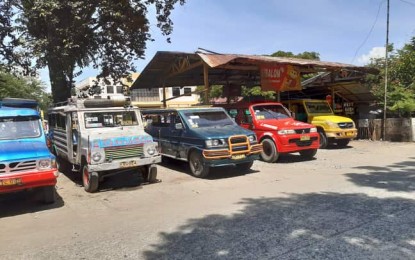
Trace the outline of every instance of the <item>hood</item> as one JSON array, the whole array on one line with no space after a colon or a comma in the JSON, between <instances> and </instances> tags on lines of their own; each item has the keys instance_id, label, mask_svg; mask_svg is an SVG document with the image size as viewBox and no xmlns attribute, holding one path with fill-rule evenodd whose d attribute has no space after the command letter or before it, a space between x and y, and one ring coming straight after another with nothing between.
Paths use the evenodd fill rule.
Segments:
<instances>
[{"instance_id":1,"label":"hood","mask_svg":"<svg viewBox=\"0 0 415 260\"><path fill-rule=\"evenodd\" d=\"M15 161L28 159L47 158L51 157L51 154L47 147L45 142L38 141L16 140L11 141L4 141L0 142L0 162L5 161Z\"/></svg>"},{"instance_id":2,"label":"hood","mask_svg":"<svg viewBox=\"0 0 415 260\"><path fill-rule=\"evenodd\" d=\"M313 117L312 121L330 121L335 123L348 122L353 122L353 120L347 117L332 115L328 115L326 116L317 116Z\"/></svg>"},{"instance_id":3,"label":"hood","mask_svg":"<svg viewBox=\"0 0 415 260\"><path fill-rule=\"evenodd\" d=\"M292 118L288 118L286 119L274 119L257 121L258 123L256 127L257 130L272 130L293 129L299 129L310 128L314 127L313 125L299 121L297 121Z\"/></svg>"},{"instance_id":4,"label":"hood","mask_svg":"<svg viewBox=\"0 0 415 260\"><path fill-rule=\"evenodd\" d=\"M204 139L219 138L228 138L229 136L236 135L252 135L255 133L247 129L245 129L237 125L226 125L228 126L209 127L197 128L193 128L190 130L197 134L200 138Z\"/></svg>"}]
</instances>

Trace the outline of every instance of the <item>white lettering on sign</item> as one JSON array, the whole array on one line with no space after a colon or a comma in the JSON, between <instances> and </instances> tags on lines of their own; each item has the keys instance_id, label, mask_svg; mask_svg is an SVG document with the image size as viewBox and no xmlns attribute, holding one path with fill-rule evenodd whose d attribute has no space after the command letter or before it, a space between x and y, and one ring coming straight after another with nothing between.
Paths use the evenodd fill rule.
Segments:
<instances>
[{"instance_id":1,"label":"white lettering on sign","mask_svg":"<svg viewBox=\"0 0 415 260\"><path fill-rule=\"evenodd\" d=\"M264 68L262 72L263 72L263 76L267 78L280 78L283 73L285 72L285 68L283 67L279 67L281 68Z\"/></svg>"}]
</instances>

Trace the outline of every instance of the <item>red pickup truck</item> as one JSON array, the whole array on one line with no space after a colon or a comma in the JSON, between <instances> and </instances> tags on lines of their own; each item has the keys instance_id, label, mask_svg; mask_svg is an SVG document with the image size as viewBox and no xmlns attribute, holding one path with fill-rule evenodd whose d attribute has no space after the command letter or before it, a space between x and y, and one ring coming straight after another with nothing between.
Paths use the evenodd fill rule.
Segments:
<instances>
[{"instance_id":1,"label":"red pickup truck","mask_svg":"<svg viewBox=\"0 0 415 260\"><path fill-rule=\"evenodd\" d=\"M319 135L316 128L310 124L294 120L291 115L290 111L280 103L276 102L256 103L240 102L235 104L219 105L225 108L238 125L251 130L255 132L259 141L263 144L263 151L261 154L261 159L266 162L276 162L281 154L292 153L299 152L301 156L307 159L313 158L316 154L319 147Z\"/></svg>"}]
</instances>

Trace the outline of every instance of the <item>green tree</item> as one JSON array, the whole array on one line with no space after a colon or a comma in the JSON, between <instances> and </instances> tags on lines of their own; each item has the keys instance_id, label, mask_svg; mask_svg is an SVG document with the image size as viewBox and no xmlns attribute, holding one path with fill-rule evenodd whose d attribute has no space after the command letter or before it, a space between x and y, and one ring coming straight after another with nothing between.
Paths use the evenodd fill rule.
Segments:
<instances>
[{"instance_id":1,"label":"green tree","mask_svg":"<svg viewBox=\"0 0 415 260\"><path fill-rule=\"evenodd\" d=\"M282 50L275 52L270 56L277 57L281 57L296 58L314 60L320 60L320 54L316 52L308 52L306 51L301 53L295 54L294 54L291 52L280 51Z\"/></svg>"},{"instance_id":2,"label":"green tree","mask_svg":"<svg viewBox=\"0 0 415 260\"><path fill-rule=\"evenodd\" d=\"M51 98L50 94L46 93L46 86L40 81L34 78L28 77L18 77L9 73L4 72L0 72L0 100L7 97L20 98L34 99L38 101L41 109L45 111L49 105Z\"/></svg>"},{"instance_id":3,"label":"green tree","mask_svg":"<svg viewBox=\"0 0 415 260\"><path fill-rule=\"evenodd\" d=\"M18 68L18 72L27 75L34 73L38 68L48 67L53 97L55 102L66 100L70 96L73 79L82 72L82 68L90 66L101 71L98 77L104 78L109 76L115 79L120 79L135 70L133 61L143 57L147 41L152 40L150 32L150 26L148 18L148 8L155 5L157 24L163 34L167 36L172 32L173 23L169 17L176 3L184 4L185 0L116 0L45 0L39 1L17 0L1 0L0 5L0 55L5 61L3 68Z\"/></svg>"},{"instance_id":4,"label":"green tree","mask_svg":"<svg viewBox=\"0 0 415 260\"><path fill-rule=\"evenodd\" d=\"M413 37L409 43L405 44L402 49L394 51L393 45L388 47L391 54L388 60L388 76L387 103L387 107L390 111L395 112L400 116L410 116L415 110L415 37ZM366 78L366 82L371 88L373 94L378 98L379 104L384 105L385 67L385 58L378 58L376 59L372 59L368 66L376 68L381 72L377 75L368 75Z\"/></svg>"}]
</instances>

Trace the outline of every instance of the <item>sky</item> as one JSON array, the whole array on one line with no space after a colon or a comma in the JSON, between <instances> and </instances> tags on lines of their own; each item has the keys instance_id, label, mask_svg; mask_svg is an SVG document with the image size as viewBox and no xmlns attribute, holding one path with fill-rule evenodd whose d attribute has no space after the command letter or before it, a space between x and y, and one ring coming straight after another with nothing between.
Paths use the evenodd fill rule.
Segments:
<instances>
[{"instance_id":1,"label":"sky","mask_svg":"<svg viewBox=\"0 0 415 260\"><path fill-rule=\"evenodd\" d=\"M155 41L147 43L146 57L136 62L137 71L141 72L153 57L157 51L171 51L194 52L199 48L204 48L215 52L230 54L268 55L280 50L296 54L306 51L313 51L319 53L322 61L340 62L350 64L363 65L367 64L371 57L385 57L387 4L387 0L292 0L288 1L276 0L187 0L183 6L176 5L171 15L174 24L170 43L166 42L167 37L162 35L156 25L153 8L149 13L151 25L150 32ZM399 49L415 35L415 0L390 0L390 11L389 42ZM77 82L97 74L96 70L86 68L81 75L76 78ZM40 78L49 86L47 71L43 70Z\"/></svg>"}]
</instances>

